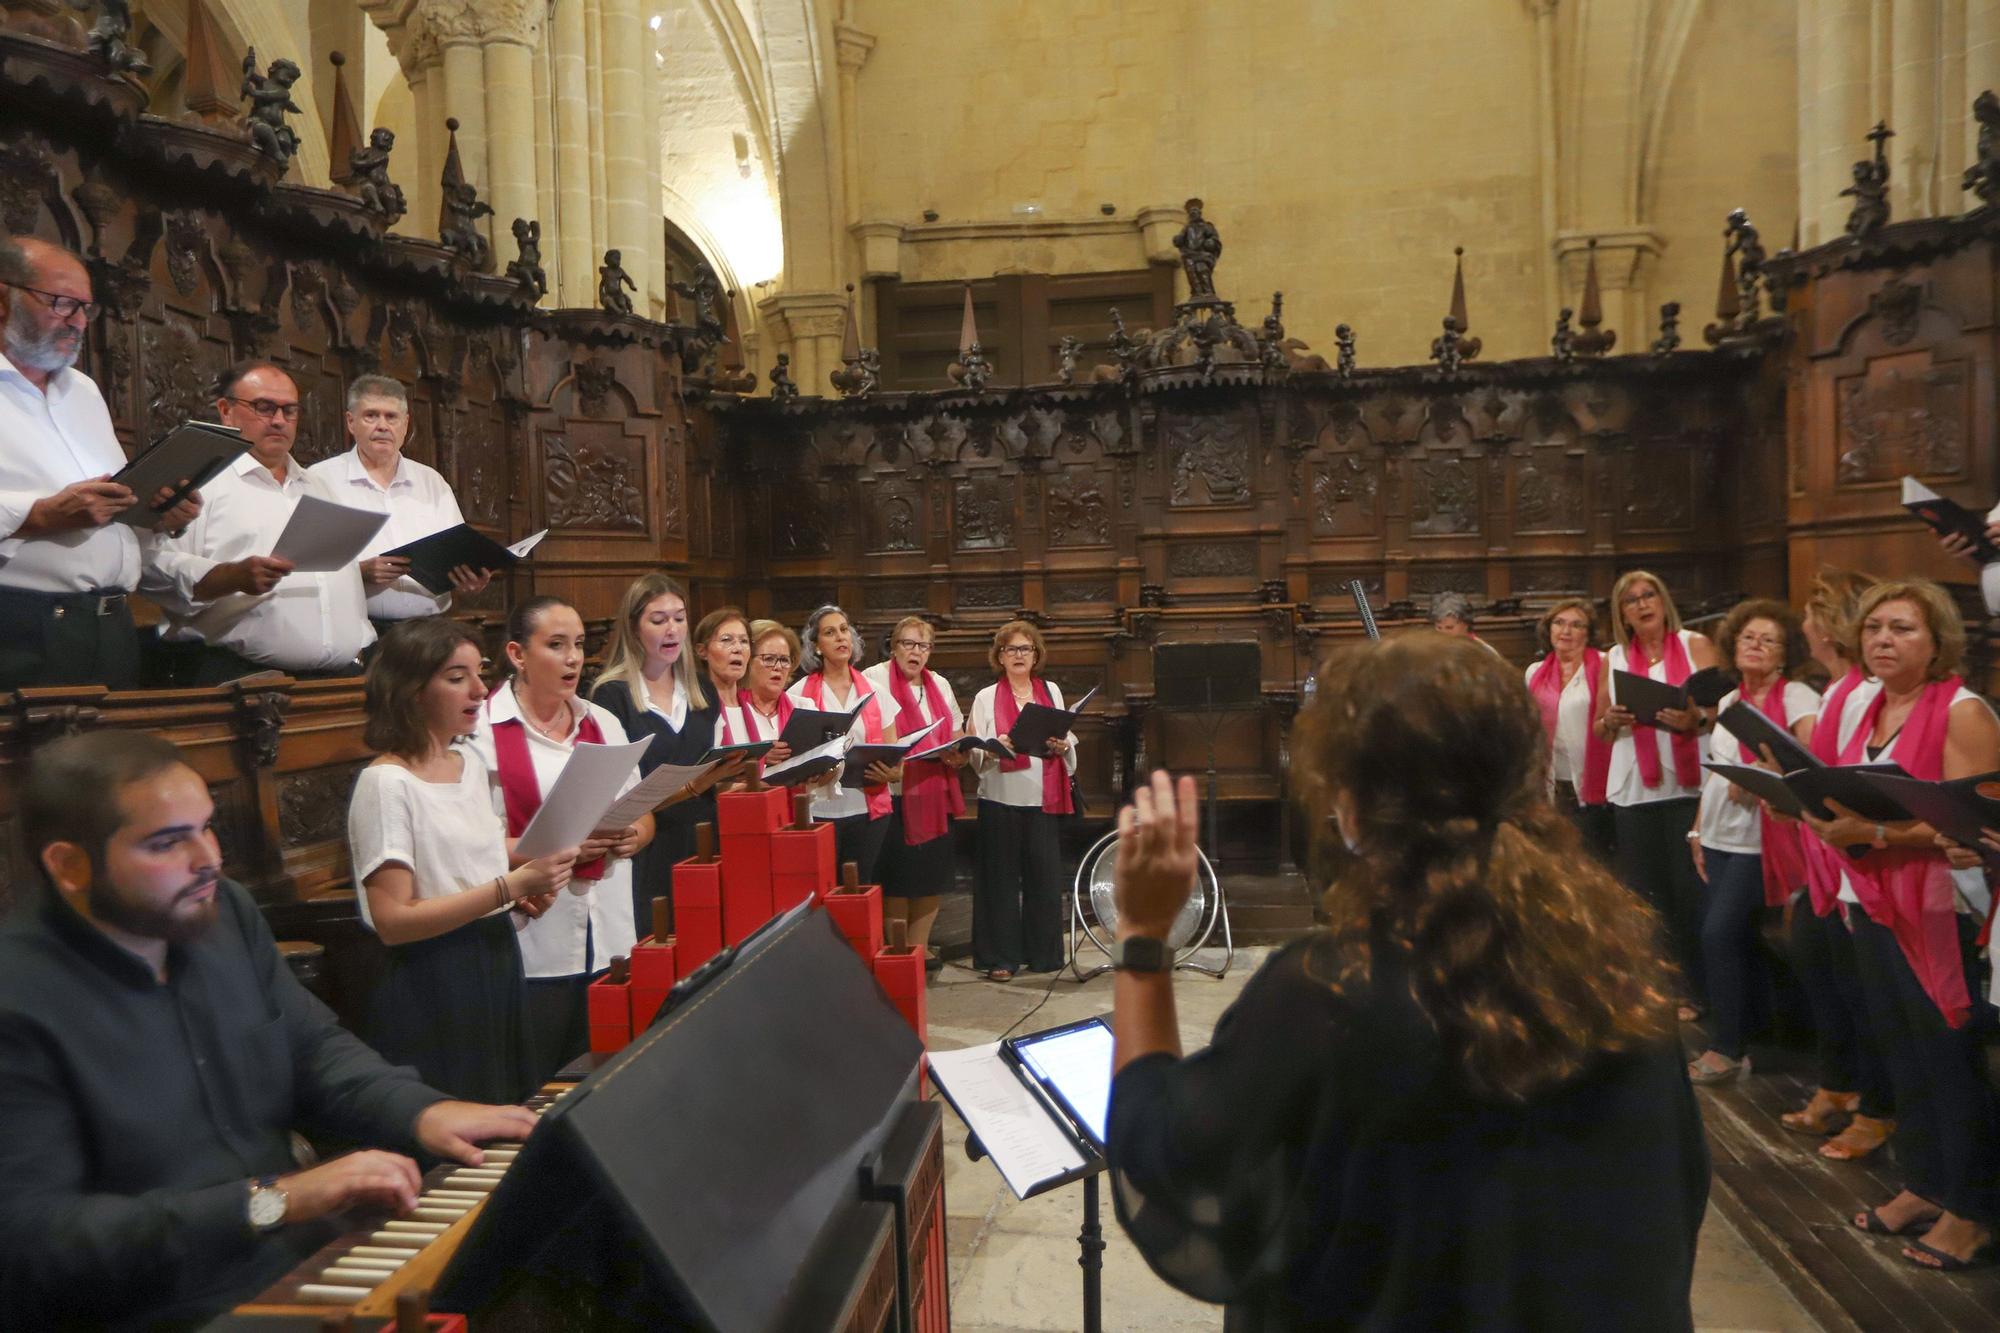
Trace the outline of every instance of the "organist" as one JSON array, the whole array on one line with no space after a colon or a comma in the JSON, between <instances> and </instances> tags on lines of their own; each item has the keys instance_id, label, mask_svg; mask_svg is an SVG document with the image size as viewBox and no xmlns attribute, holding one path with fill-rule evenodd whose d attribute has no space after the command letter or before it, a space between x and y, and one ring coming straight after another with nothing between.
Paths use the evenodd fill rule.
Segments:
<instances>
[{"instance_id":1,"label":"organist","mask_svg":"<svg viewBox=\"0 0 2000 1333\"><path fill-rule=\"evenodd\" d=\"M407 1211L419 1191L416 1151L478 1165L481 1141L524 1138L536 1121L528 1109L451 1101L366 1048L291 976L248 893L222 876L207 786L170 743L144 734L101 732L55 742L38 753L20 794L21 842L40 881L0 933L0 1273L0 1327L142 1327L198 1322L260 1291L339 1233L334 1217L352 1207ZM376 1146L312 1166L294 1160L293 1126Z\"/></svg>"}]
</instances>

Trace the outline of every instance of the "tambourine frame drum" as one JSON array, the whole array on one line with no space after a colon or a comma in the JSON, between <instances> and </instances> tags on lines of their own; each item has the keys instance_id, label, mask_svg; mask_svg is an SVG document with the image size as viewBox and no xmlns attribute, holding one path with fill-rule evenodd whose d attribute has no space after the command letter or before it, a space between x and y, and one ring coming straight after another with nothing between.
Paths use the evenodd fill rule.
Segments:
<instances>
[{"instance_id":1,"label":"tambourine frame drum","mask_svg":"<svg viewBox=\"0 0 2000 1333\"><path fill-rule=\"evenodd\" d=\"M1115 865L1117 832L1113 830L1094 843L1081 859L1073 884L1069 941L1069 965L1076 979L1082 982L1111 969L1110 954L1115 941L1116 919L1111 896L1112 869ZM1233 961L1233 935L1221 886L1209 860L1198 848L1196 888L1168 935L1176 969L1194 970L1219 978L1226 974ZM1219 967L1196 958L1220 925L1225 955ZM1086 969L1080 961L1079 936L1093 944L1106 961Z\"/></svg>"}]
</instances>

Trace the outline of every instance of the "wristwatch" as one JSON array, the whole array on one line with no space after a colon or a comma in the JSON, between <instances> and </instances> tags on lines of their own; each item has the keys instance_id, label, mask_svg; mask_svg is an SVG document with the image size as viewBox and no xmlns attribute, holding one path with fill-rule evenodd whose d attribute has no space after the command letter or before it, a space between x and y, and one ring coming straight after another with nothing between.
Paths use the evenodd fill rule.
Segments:
<instances>
[{"instance_id":1,"label":"wristwatch","mask_svg":"<svg viewBox=\"0 0 2000 1333\"><path fill-rule=\"evenodd\" d=\"M1112 965L1115 970L1145 973L1160 973L1170 971L1173 961L1172 952L1165 941L1157 938L1135 935L1119 940L1112 951Z\"/></svg>"},{"instance_id":2,"label":"wristwatch","mask_svg":"<svg viewBox=\"0 0 2000 1333\"><path fill-rule=\"evenodd\" d=\"M270 1232L282 1225L287 1214L289 1201L287 1191L277 1186L277 1175L267 1175L251 1181L247 1203L247 1219L252 1228L259 1232Z\"/></svg>"}]
</instances>

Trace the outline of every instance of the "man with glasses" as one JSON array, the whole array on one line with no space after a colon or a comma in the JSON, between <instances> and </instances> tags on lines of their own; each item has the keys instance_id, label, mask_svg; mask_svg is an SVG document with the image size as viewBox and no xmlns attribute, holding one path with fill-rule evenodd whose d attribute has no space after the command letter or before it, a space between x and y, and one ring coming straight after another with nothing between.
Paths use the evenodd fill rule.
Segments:
<instances>
[{"instance_id":1,"label":"man with glasses","mask_svg":"<svg viewBox=\"0 0 2000 1333\"><path fill-rule=\"evenodd\" d=\"M250 449L204 488L205 509L182 535L159 541L147 562L146 590L157 597L169 616L164 638L204 646L191 683L211 685L269 669L308 679L359 674L359 653L375 639L359 565L332 572L295 573L290 562L270 555L299 500L309 494L336 504L344 501L291 459L300 409L299 389L286 371L266 361L251 360L235 365L221 378L216 406L222 423L240 430Z\"/></svg>"},{"instance_id":2,"label":"man with glasses","mask_svg":"<svg viewBox=\"0 0 2000 1333\"><path fill-rule=\"evenodd\" d=\"M0 690L36 685L101 683L120 690L138 685L139 649L126 595L138 584L149 532L115 520L138 499L112 478L127 461L103 397L91 378L74 369L89 320L98 312L88 272L78 257L46 241L25 237L0 240L0 455L0 669ZM160 529L180 529L200 511L201 499L192 495L161 517Z\"/></svg>"}]
</instances>

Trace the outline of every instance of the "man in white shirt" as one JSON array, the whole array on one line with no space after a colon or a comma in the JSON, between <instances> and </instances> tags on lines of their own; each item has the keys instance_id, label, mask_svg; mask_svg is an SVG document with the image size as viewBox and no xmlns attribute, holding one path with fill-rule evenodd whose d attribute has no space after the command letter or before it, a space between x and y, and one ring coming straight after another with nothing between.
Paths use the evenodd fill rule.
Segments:
<instances>
[{"instance_id":1,"label":"man in white shirt","mask_svg":"<svg viewBox=\"0 0 2000 1333\"><path fill-rule=\"evenodd\" d=\"M142 546L152 535L115 519L138 500L129 489L109 480L127 461L105 402L93 380L72 368L82 349L85 328L97 309L88 271L75 255L43 240L24 236L0 242L0 491L0 637L0 690L39 685L101 683L120 690L138 686L139 649L126 596L139 580ZM161 529L179 529L194 518L202 504L194 495L160 518Z\"/></svg>"},{"instance_id":2,"label":"man in white shirt","mask_svg":"<svg viewBox=\"0 0 2000 1333\"><path fill-rule=\"evenodd\" d=\"M205 645L193 684L216 684L260 671L279 670L304 679L359 674L359 652L374 640L358 565L327 573L295 573L291 562L270 555L300 498L310 493L333 503L343 502L291 460L301 400L290 374L269 362L252 360L233 366L221 379L217 407L222 423L240 430L251 449L204 487L202 512L181 536L158 540L146 562L144 587L167 610L166 640Z\"/></svg>"},{"instance_id":3,"label":"man in white shirt","mask_svg":"<svg viewBox=\"0 0 2000 1333\"><path fill-rule=\"evenodd\" d=\"M359 567L367 594L367 612L378 633L399 621L438 614L450 608L451 594L435 594L409 575L409 560L380 554L463 523L461 510L449 485L437 470L402 455L411 422L407 392L395 378L364 374L350 383L345 422L353 447L347 452L313 465L308 471L339 503L386 513L388 520L364 549ZM461 566L450 571L453 590L468 597L485 589L492 572Z\"/></svg>"}]
</instances>

